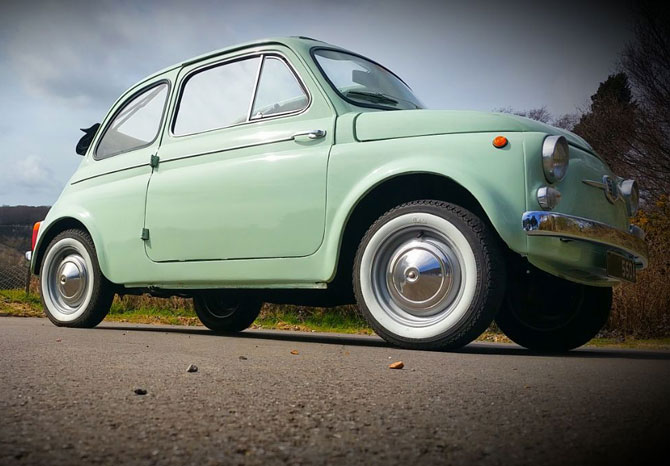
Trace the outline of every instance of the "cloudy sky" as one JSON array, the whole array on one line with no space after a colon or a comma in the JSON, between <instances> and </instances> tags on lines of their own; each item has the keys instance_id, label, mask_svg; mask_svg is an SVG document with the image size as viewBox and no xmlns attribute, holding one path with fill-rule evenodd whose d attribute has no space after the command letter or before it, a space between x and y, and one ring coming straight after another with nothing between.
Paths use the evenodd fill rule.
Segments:
<instances>
[{"instance_id":1,"label":"cloudy sky","mask_svg":"<svg viewBox=\"0 0 670 466\"><path fill-rule=\"evenodd\" d=\"M381 62L405 79L429 108L490 110L507 106L524 109L546 105L551 112L561 115L586 106L597 85L616 69L619 53L631 37L631 17L626 3L608 2L606 7L589 1L533 2L382 0L243 1L196 1L120 0L101 2L0 0L0 204L52 204L82 159L73 151L82 129L102 120L110 105L127 88L148 74L192 56L244 41L280 35L305 35L348 48Z\"/></svg>"}]
</instances>

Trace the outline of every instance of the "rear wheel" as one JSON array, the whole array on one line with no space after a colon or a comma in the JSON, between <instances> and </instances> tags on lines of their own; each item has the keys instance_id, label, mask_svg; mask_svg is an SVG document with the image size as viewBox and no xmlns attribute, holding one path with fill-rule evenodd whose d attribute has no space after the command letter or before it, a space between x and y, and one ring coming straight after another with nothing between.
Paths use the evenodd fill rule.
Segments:
<instances>
[{"instance_id":1,"label":"rear wheel","mask_svg":"<svg viewBox=\"0 0 670 466\"><path fill-rule=\"evenodd\" d=\"M612 289L605 287L592 287L568 281L554 276L529 265L514 276L510 281L502 308L496 318L496 323L509 338L518 344L534 351L549 352L563 352L583 345L593 338L607 322L612 304Z\"/></svg>"},{"instance_id":2,"label":"rear wheel","mask_svg":"<svg viewBox=\"0 0 670 466\"><path fill-rule=\"evenodd\" d=\"M103 275L100 269L93 242L88 234L80 230L72 229L60 233L49 243L43 261L40 277L41 298L46 315L56 326L91 328L100 323L109 311L114 294L113 285Z\"/></svg>"},{"instance_id":3,"label":"rear wheel","mask_svg":"<svg viewBox=\"0 0 670 466\"><path fill-rule=\"evenodd\" d=\"M354 290L359 308L376 333L391 343L408 348L423 349L454 349L465 345L481 334L493 320L504 294L505 274L497 239L482 220L464 208L441 201L423 200L400 205L380 217L370 228L361 242L354 263Z\"/></svg>"},{"instance_id":4,"label":"rear wheel","mask_svg":"<svg viewBox=\"0 0 670 466\"><path fill-rule=\"evenodd\" d=\"M216 332L239 332L249 327L257 317L260 311L262 305L261 301L244 294L213 292L208 292L199 294L194 297L194 308L198 317L205 326Z\"/></svg>"}]
</instances>

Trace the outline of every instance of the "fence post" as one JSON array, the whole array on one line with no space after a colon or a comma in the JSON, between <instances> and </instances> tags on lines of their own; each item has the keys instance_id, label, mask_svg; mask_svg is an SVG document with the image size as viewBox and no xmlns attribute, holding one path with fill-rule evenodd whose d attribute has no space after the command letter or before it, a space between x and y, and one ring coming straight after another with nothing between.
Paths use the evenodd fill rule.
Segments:
<instances>
[{"instance_id":1,"label":"fence post","mask_svg":"<svg viewBox=\"0 0 670 466\"><path fill-rule=\"evenodd\" d=\"M30 291L31 275L31 270L30 263L29 263L27 268L27 272L25 288L26 297L28 296Z\"/></svg>"}]
</instances>

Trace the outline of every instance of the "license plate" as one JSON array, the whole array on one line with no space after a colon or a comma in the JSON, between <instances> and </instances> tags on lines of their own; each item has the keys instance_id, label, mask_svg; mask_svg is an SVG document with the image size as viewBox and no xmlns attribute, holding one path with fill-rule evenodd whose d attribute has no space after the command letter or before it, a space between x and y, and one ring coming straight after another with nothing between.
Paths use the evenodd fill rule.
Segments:
<instances>
[{"instance_id":1,"label":"license plate","mask_svg":"<svg viewBox=\"0 0 670 466\"><path fill-rule=\"evenodd\" d=\"M633 261L619 254L610 251L607 254L607 274L612 277L635 283L636 281L636 265Z\"/></svg>"}]
</instances>

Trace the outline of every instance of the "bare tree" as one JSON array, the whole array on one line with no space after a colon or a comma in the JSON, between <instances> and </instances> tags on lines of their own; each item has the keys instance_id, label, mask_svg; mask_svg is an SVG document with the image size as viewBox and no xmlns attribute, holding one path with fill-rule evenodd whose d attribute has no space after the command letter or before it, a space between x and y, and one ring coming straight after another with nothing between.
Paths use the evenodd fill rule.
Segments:
<instances>
[{"instance_id":1,"label":"bare tree","mask_svg":"<svg viewBox=\"0 0 670 466\"><path fill-rule=\"evenodd\" d=\"M545 105L541 107L534 108L527 110L516 110L511 107L505 107L496 109L495 111L503 113L507 113L516 115L528 118L548 124L551 124L553 120L551 113L547 109Z\"/></svg>"},{"instance_id":2,"label":"bare tree","mask_svg":"<svg viewBox=\"0 0 670 466\"><path fill-rule=\"evenodd\" d=\"M572 131L578 122L580 118L579 114L575 113L569 113L561 116L562 117L557 118L552 121L552 125L565 130Z\"/></svg>"},{"instance_id":3,"label":"bare tree","mask_svg":"<svg viewBox=\"0 0 670 466\"><path fill-rule=\"evenodd\" d=\"M631 144L631 150L624 155L624 161L638 170L647 178L648 187L659 193L670 193L670 10L659 2L643 1L638 4L638 19L635 26L635 39L625 50L622 61L623 68L630 79L638 107L635 136Z\"/></svg>"}]
</instances>

